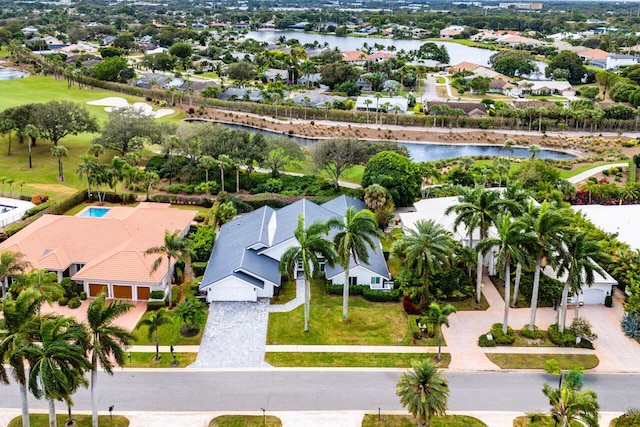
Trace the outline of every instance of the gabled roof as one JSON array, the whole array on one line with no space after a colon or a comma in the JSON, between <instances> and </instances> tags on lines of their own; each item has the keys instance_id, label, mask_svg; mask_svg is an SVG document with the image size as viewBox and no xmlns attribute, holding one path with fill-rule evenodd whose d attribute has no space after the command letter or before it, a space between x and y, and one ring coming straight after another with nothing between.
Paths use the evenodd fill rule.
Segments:
<instances>
[{"instance_id":1,"label":"gabled roof","mask_svg":"<svg viewBox=\"0 0 640 427\"><path fill-rule=\"evenodd\" d=\"M345 195L342 195L320 205L324 208L332 212L341 216L344 216L346 212L349 207L354 207L356 211L366 209L366 205L363 201L349 197Z\"/></svg>"},{"instance_id":2,"label":"gabled roof","mask_svg":"<svg viewBox=\"0 0 640 427\"><path fill-rule=\"evenodd\" d=\"M610 53L600 49L596 48L597 49L590 49L579 52L578 54L580 57L589 59L594 60L604 60L610 55L612 55Z\"/></svg>"}]
</instances>

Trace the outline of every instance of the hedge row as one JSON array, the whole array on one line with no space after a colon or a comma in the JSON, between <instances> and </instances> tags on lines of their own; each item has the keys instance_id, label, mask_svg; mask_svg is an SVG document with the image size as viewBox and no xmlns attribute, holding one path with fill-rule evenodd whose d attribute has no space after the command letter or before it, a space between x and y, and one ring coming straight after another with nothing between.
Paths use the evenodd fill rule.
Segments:
<instances>
[{"instance_id":1,"label":"hedge row","mask_svg":"<svg viewBox=\"0 0 640 427\"><path fill-rule=\"evenodd\" d=\"M352 285L350 288L350 295L362 295L364 299L374 302L397 302L400 297L400 292L397 288L389 291L377 290L372 290L368 285ZM327 293L334 295L342 295L343 291L343 284L335 284L327 283Z\"/></svg>"},{"instance_id":2,"label":"hedge row","mask_svg":"<svg viewBox=\"0 0 640 427\"><path fill-rule=\"evenodd\" d=\"M192 262L191 265L193 271L195 276L198 277L204 275L207 266L207 262Z\"/></svg>"}]
</instances>

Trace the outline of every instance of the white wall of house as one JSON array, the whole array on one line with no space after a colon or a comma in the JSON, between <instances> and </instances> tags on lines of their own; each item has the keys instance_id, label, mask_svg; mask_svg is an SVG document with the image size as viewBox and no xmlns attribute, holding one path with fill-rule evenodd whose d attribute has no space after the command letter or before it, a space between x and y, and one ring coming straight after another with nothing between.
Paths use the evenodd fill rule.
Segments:
<instances>
[{"instance_id":1,"label":"white wall of house","mask_svg":"<svg viewBox=\"0 0 640 427\"><path fill-rule=\"evenodd\" d=\"M579 302L585 305L593 305L604 304L606 296L612 295L612 285L605 283L595 283L590 287L585 287L576 295L572 295L569 299L569 304L575 304Z\"/></svg>"},{"instance_id":2,"label":"white wall of house","mask_svg":"<svg viewBox=\"0 0 640 427\"><path fill-rule=\"evenodd\" d=\"M258 295L258 289L244 281L234 276L229 276L217 282L216 282L207 288L207 302L220 301L249 301L253 302L257 301ZM273 288L271 288L271 292L273 293Z\"/></svg>"},{"instance_id":3,"label":"white wall of house","mask_svg":"<svg viewBox=\"0 0 640 427\"><path fill-rule=\"evenodd\" d=\"M260 254L265 255L275 260L279 261L284 253L291 247L299 244L295 238L291 238L280 243L267 249Z\"/></svg>"},{"instance_id":4,"label":"white wall of house","mask_svg":"<svg viewBox=\"0 0 640 427\"><path fill-rule=\"evenodd\" d=\"M350 278L357 277L357 285L372 285L372 278L376 278L375 279L374 287L381 286L385 278L361 265L359 265L350 269L349 274ZM326 278L333 284L344 284L344 271L335 276Z\"/></svg>"}]
</instances>

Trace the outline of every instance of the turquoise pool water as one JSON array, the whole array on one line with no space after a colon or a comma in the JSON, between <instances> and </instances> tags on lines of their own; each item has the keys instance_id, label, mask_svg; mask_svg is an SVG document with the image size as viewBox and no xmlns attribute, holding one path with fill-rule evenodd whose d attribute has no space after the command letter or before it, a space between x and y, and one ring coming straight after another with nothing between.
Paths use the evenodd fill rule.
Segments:
<instances>
[{"instance_id":1,"label":"turquoise pool water","mask_svg":"<svg viewBox=\"0 0 640 427\"><path fill-rule=\"evenodd\" d=\"M79 216L84 217L90 217L99 218L104 216L110 209L111 208L91 207L90 207Z\"/></svg>"}]
</instances>

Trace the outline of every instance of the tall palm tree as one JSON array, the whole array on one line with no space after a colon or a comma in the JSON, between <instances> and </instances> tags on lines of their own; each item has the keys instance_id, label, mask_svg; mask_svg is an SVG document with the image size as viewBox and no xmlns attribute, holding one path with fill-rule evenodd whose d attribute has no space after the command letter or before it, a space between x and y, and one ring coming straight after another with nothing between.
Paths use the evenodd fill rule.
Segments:
<instances>
[{"instance_id":1,"label":"tall palm tree","mask_svg":"<svg viewBox=\"0 0 640 427\"><path fill-rule=\"evenodd\" d=\"M41 345L28 347L25 351L30 366L28 383L29 389L35 397L39 399L43 397L48 400L49 408L49 427L56 427L55 400L68 400L75 389L76 377L81 376L91 369L91 364L85 355L86 331L71 318L59 317L47 317L42 319L39 330L38 339Z\"/></svg>"},{"instance_id":2,"label":"tall palm tree","mask_svg":"<svg viewBox=\"0 0 640 427\"><path fill-rule=\"evenodd\" d=\"M412 363L412 369L402 375L396 387L396 395L400 397L400 402L418 421L419 427L422 427L423 423L429 424L433 416L444 415L446 412L449 392L448 381L442 375L434 363L427 361Z\"/></svg>"},{"instance_id":3,"label":"tall palm tree","mask_svg":"<svg viewBox=\"0 0 640 427\"><path fill-rule=\"evenodd\" d=\"M449 232L432 220L418 220L415 225L415 229L408 229L406 234L402 236L399 240L395 242L392 248L393 254L403 259L406 266L414 271L418 276L422 278L425 290L428 291L429 279L432 274L449 265L451 257L456 247L455 242L451 237Z\"/></svg>"},{"instance_id":4,"label":"tall palm tree","mask_svg":"<svg viewBox=\"0 0 640 427\"><path fill-rule=\"evenodd\" d=\"M120 366L124 364L125 358L124 347L130 344L133 339L132 335L120 327L113 325L113 321L129 311L134 305L128 302L118 301L107 304L104 292L90 303L87 310L87 325L88 339L87 348L91 358L91 393L92 427L98 427L97 398L97 382L98 362L109 375L113 375L114 363Z\"/></svg>"},{"instance_id":5,"label":"tall palm tree","mask_svg":"<svg viewBox=\"0 0 640 427\"><path fill-rule=\"evenodd\" d=\"M502 199L497 191L486 190L479 185L472 189L461 189L462 193L458 204L447 209L446 214L453 212L457 215L454 221L454 229L457 229L461 223L465 225L469 234L469 247L473 247L473 233L475 229L478 229L480 240L485 240L488 236L488 231L498 214L505 208L506 202ZM483 255L481 251L477 251L476 292L476 303L479 304L481 300L483 264Z\"/></svg>"},{"instance_id":6,"label":"tall palm tree","mask_svg":"<svg viewBox=\"0 0 640 427\"><path fill-rule=\"evenodd\" d=\"M169 292L168 296L169 300L169 308L171 308L172 302L172 268L171 263L172 259L178 260L189 253L189 240L179 235L181 230L177 230L172 233L169 230L165 230L164 244L162 245L149 248L145 251L145 255L156 254L161 254L154 262L152 266L152 272L156 271L161 264L164 256L166 256L167 262L167 276Z\"/></svg>"},{"instance_id":7,"label":"tall palm tree","mask_svg":"<svg viewBox=\"0 0 640 427\"><path fill-rule=\"evenodd\" d=\"M375 252L377 252L376 242L375 237L382 237L382 233L378 227L375 216L371 211L364 209L360 211L356 211L354 207L349 207L343 218L337 217L331 218L326 225L331 229L335 229L339 231L334 237L334 243L338 257L338 261L344 270L343 303L343 321L348 321L348 305L350 280L349 271L352 258L355 266L357 266L361 263L368 264L369 260L369 248Z\"/></svg>"},{"instance_id":8,"label":"tall palm tree","mask_svg":"<svg viewBox=\"0 0 640 427\"><path fill-rule=\"evenodd\" d=\"M148 338L151 339L151 337L155 335L156 354L154 358L155 361L160 361L161 359L159 352L159 328L164 325L173 323L173 319L163 307L157 311L150 313L147 318L143 319L139 322L138 326L148 326Z\"/></svg>"},{"instance_id":9,"label":"tall palm tree","mask_svg":"<svg viewBox=\"0 0 640 427\"><path fill-rule=\"evenodd\" d=\"M327 225L318 221L314 222L305 229L305 220L303 215L299 215L296 229L294 231L294 236L299 244L286 250L280 259L280 271L294 278L298 267L301 263L303 269L305 284L304 311L304 331L309 332L310 292L310 279L316 275L320 270L320 262L323 258L328 266L333 266L337 256L334 251L332 242L325 237L328 230Z\"/></svg>"},{"instance_id":10,"label":"tall palm tree","mask_svg":"<svg viewBox=\"0 0 640 427\"><path fill-rule=\"evenodd\" d=\"M434 327L434 332L438 339L438 351L437 360L440 361L441 359L442 333L442 325L449 327L449 321L448 316L456 311L455 307L449 304L442 306L435 302L431 303L427 312L427 319Z\"/></svg>"},{"instance_id":11,"label":"tall palm tree","mask_svg":"<svg viewBox=\"0 0 640 427\"><path fill-rule=\"evenodd\" d=\"M64 178L62 162L62 157L66 157L68 155L68 151L64 146L60 145L56 145L55 147L52 147L51 151L51 155L58 158L58 177L59 175L61 181L64 181Z\"/></svg>"},{"instance_id":12,"label":"tall palm tree","mask_svg":"<svg viewBox=\"0 0 640 427\"><path fill-rule=\"evenodd\" d=\"M33 291L42 298L42 302L53 302L64 295L64 290L58 281L57 274L43 269L35 269L25 275L21 275L16 277L11 289L20 292L29 289ZM40 313L40 306L38 309L38 316Z\"/></svg>"},{"instance_id":13,"label":"tall palm tree","mask_svg":"<svg viewBox=\"0 0 640 427\"><path fill-rule=\"evenodd\" d=\"M487 252L497 245L499 247L498 258L499 264L504 266L505 296L505 303L504 316L502 328L503 333L507 334L510 302L510 296L511 286L510 282L511 276L511 266L513 262L518 263L527 264L527 259L526 248L530 246L534 238L533 234L525 230L526 224L520 219L514 219L510 214L502 214L497 217L496 221L497 237L490 237L485 239L478 244L478 249L483 253Z\"/></svg>"},{"instance_id":14,"label":"tall palm tree","mask_svg":"<svg viewBox=\"0 0 640 427\"><path fill-rule=\"evenodd\" d=\"M532 232L535 239L531 251L531 255L535 256L535 262L530 309L529 330L533 331L535 326L539 289L541 271L543 267L543 260L552 267L556 268L558 255L564 250L563 241L563 233L569 224L570 213L565 209L558 209L555 204L544 202L539 207L530 202L524 218L527 224L527 228Z\"/></svg>"},{"instance_id":15,"label":"tall palm tree","mask_svg":"<svg viewBox=\"0 0 640 427\"><path fill-rule=\"evenodd\" d=\"M20 252L4 251L0 254L0 281L3 298L7 292L7 283L8 277L24 273L29 266L29 262L24 259L25 255Z\"/></svg>"},{"instance_id":16,"label":"tall palm tree","mask_svg":"<svg viewBox=\"0 0 640 427\"><path fill-rule=\"evenodd\" d=\"M229 156L225 154L220 154L216 160L218 166L220 170L221 182L221 190L225 192L224 179L224 174L225 170L231 168L233 162L230 156Z\"/></svg>"},{"instance_id":17,"label":"tall palm tree","mask_svg":"<svg viewBox=\"0 0 640 427\"><path fill-rule=\"evenodd\" d=\"M10 293L3 299L1 304L4 321L4 332L0 341L0 383L8 384L9 380L4 362L7 361L12 371L12 375L19 385L21 397L22 425L26 427L30 427L28 401L27 378L25 365L26 357L25 349L33 345L38 333L39 320L37 314L39 307L42 302L41 297L32 291L23 291L14 300Z\"/></svg>"},{"instance_id":18,"label":"tall palm tree","mask_svg":"<svg viewBox=\"0 0 640 427\"><path fill-rule=\"evenodd\" d=\"M560 260L558 271L559 275L566 274L567 278L564 286L562 294L560 318L558 328L559 332L564 332L566 321L569 291L576 296L575 313L576 320L579 315L579 308L578 295L583 285L592 286L594 282L594 273L604 274L604 271L598 263L604 263L608 260L608 256L597 241L591 239L586 231L578 230L573 230L566 233L564 241L565 249L564 256Z\"/></svg>"},{"instance_id":19,"label":"tall palm tree","mask_svg":"<svg viewBox=\"0 0 640 427\"><path fill-rule=\"evenodd\" d=\"M551 407L551 414L556 422L560 422L562 427L569 427L575 420L589 427L599 427L599 404L597 400L597 394L591 390L574 390L573 388L565 386L560 388L554 388L545 383L543 386L543 393L549 400Z\"/></svg>"},{"instance_id":20,"label":"tall palm tree","mask_svg":"<svg viewBox=\"0 0 640 427\"><path fill-rule=\"evenodd\" d=\"M218 165L217 161L212 156L204 155L199 159L198 163L199 167L203 168L205 171L205 183L208 183L209 177L209 171Z\"/></svg>"}]
</instances>

